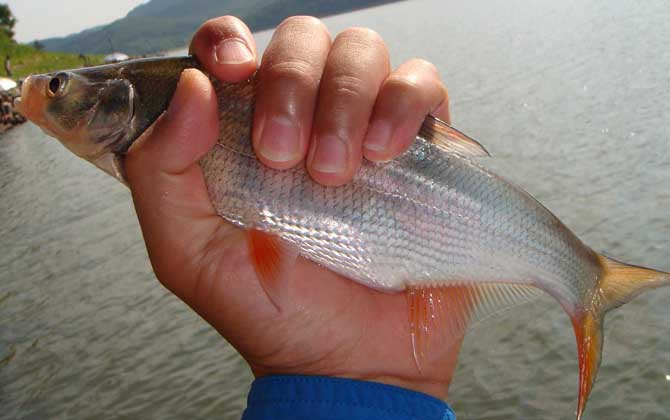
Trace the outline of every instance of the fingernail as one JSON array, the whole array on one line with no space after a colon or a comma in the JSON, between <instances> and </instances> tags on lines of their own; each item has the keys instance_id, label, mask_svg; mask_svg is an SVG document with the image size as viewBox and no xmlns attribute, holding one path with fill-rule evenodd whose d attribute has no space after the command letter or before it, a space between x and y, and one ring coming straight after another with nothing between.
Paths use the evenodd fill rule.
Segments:
<instances>
[{"instance_id":1,"label":"fingernail","mask_svg":"<svg viewBox=\"0 0 670 420\"><path fill-rule=\"evenodd\" d=\"M291 161L298 159L300 154L300 127L288 118L281 116L272 116L262 126L258 146L259 152L265 159L279 163Z\"/></svg>"},{"instance_id":2,"label":"fingernail","mask_svg":"<svg viewBox=\"0 0 670 420\"><path fill-rule=\"evenodd\" d=\"M318 172L327 173L340 173L346 171L347 167L347 163L348 151L345 143L336 136L329 135L316 139L316 147L312 162L312 168Z\"/></svg>"},{"instance_id":3,"label":"fingernail","mask_svg":"<svg viewBox=\"0 0 670 420\"><path fill-rule=\"evenodd\" d=\"M391 142L392 130L391 124L387 121L383 120L375 120L369 129L364 144L365 148L375 152L386 151Z\"/></svg>"},{"instance_id":4,"label":"fingernail","mask_svg":"<svg viewBox=\"0 0 670 420\"><path fill-rule=\"evenodd\" d=\"M220 64L241 64L253 60L253 55L249 48L241 39L235 38L227 38L218 44L215 49L215 54L216 62Z\"/></svg>"}]
</instances>

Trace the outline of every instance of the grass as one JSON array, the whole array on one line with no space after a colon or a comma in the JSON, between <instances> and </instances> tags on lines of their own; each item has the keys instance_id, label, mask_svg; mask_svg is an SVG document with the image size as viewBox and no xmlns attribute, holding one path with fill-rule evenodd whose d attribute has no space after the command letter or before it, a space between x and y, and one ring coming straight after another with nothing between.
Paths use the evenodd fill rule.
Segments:
<instances>
[{"instance_id":1,"label":"grass","mask_svg":"<svg viewBox=\"0 0 670 420\"><path fill-rule=\"evenodd\" d=\"M4 63L5 57L9 56L11 63L12 79L18 79L23 78L31 74L41 73L45 73L57 70L83 67L85 63L79 55L67 53L40 51L29 45L15 43L5 36L0 35L0 75L7 76L3 63ZM89 65L103 64L103 55L87 55Z\"/></svg>"}]
</instances>

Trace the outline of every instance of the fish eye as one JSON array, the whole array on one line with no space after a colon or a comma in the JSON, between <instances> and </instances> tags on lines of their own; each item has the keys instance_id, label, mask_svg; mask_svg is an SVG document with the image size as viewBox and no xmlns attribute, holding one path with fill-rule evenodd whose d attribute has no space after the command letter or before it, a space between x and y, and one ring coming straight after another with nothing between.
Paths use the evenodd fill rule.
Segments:
<instances>
[{"instance_id":1,"label":"fish eye","mask_svg":"<svg viewBox=\"0 0 670 420\"><path fill-rule=\"evenodd\" d=\"M53 97L57 96L62 93L68 80L68 75L65 73L59 73L50 79L47 89L47 93L49 97Z\"/></svg>"}]
</instances>

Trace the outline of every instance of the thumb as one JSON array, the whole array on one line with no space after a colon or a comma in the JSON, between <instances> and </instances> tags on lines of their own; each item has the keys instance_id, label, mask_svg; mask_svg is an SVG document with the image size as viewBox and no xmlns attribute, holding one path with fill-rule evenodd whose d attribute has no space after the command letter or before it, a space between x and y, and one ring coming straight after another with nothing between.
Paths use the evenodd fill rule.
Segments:
<instances>
[{"instance_id":1,"label":"thumb","mask_svg":"<svg viewBox=\"0 0 670 420\"><path fill-rule=\"evenodd\" d=\"M209 151L216 141L218 132L217 101L213 86L204 74L196 70L185 70L182 75L168 110L138 141L128 153L125 163L125 169L147 248L155 273L165 286L183 299L189 301L192 285L188 284L186 273L192 272L194 262L212 233L223 225L223 221L217 216L209 198L203 175L197 161Z\"/></svg>"}]
</instances>

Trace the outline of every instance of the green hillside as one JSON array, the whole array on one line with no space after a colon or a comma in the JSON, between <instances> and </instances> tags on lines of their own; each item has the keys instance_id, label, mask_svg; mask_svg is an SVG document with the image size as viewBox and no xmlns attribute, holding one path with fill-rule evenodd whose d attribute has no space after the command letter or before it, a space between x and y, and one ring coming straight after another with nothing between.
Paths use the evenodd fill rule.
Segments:
<instances>
[{"instance_id":1,"label":"green hillside","mask_svg":"<svg viewBox=\"0 0 670 420\"><path fill-rule=\"evenodd\" d=\"M111 23L62 38L53 38L40 41L47 50L89 54L93 53L102 54L110 53L112 49L133 55L148 54L186 46L194 32L201 23L209 18L228 14L240 17L255 31L274 27L286 17L297 14L305 14L323 16L390 2L398 0L207 0L152 0L130 11L127 16Z\"/></svg>"},{"instance_id":2,"label":"green hillside","mask_svg":"<svg viewBox=\"0 0 670 420\"><path fill-rule=\"evenodd\" d=\"M44 73L61 69L82 67L85 61L77 54L53 52L40 51L28 45L18 44L9 39L4 35L0 33L0 58L3 62L6 56L10 57L12 76L15 80L36 73ZM90 64L102 64L102 56L98 55L89 55L87 58ZM2 76L8 76L5 71L4 66L0 66Z\"/></svg>"}]
</instances>

